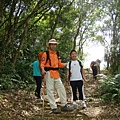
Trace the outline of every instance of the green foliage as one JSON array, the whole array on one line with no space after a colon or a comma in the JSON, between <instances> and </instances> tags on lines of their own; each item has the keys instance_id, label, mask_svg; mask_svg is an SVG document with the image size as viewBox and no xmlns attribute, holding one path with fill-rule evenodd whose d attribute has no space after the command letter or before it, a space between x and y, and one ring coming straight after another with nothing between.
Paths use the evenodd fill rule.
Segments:
<instances>
[{"instance_id":1,"label":"green foliage","mask_svg":"<svg viewBox=\"0 0 120 120\"><path fill-rule=\"evenodd\" d=\"M37 59L38 52L47 50L46 43L49 39L53 38L57 39L59 43L58 47L58 51L60 51L60 55L63 62L69 61L69 53L73 48L78 50L78 55L83 60L84 53L83 49L84 45L87 41L100 42L104 41L101 35L97 34L100 30L105 31L101 29L101 25L96 25L94 21L101 21L101 18L106 18L104 11L108 10L110 6L103 9L101 5L105 2L105 6L108 6L106 2L100 1L90 0L92 1L87 0L79 1L80 0L72 1L68 0L64 1L48 0L41 1L31 0L32 1L26 0L22 1L10 1L12 2L5 1L1 2L0 7L1 11L0 22L0 42L1 46L0 49L1 53L0 60L0 73L2 73L0 77L1 81L2 86L4 86L13 88L12 83L13 83L11 79L15 79L19 83L23 85L23 87L27 87L27 83L28 84L33 82L31 70L29 68L30 63ZM65 76L65 69L59 71L63 79ZM105 24L111 23L111 21L108 20L109 22ZM8 81L9 86L7 84Z\"/></svg>"},{"instance_id":2,"label":"green foliage","mask_svg":"<svg viewBox=\"0 0 120 120\"><path fill-rule=\"evenodd\" d=\"M90 97L89 100L89 102L91 102L95 99L91 97Z\"/></svg>"},{"instance_id":3,"label":"green foliage","mask_svg":"<svg viewBox=\"0 0 120 120\"><path fill-rule=\"evenodd\" d=\"M4 90L6 91L12 89L18 90L19 89L29 89L27 90L31 89L31 87L34 89L33 85L35 85L35 82L32 76L32 70L30 70L29 65L31 64L26 62L28 61L24 60L20 60L22 61L18 61L16 65L15 69L13 69L11 64L7 61L6 60L6 64L4 68L3 72L0 77L0 90Z\"/></svg>"},{"instance_id":4,"label":"green foliage","mask_svg":"<svg viewBox=\"0 0 120 120\"><path fill-rule=\"evenodd\" d=\"M120 74L116 75L115 77L111 76L110 76L107 78L105 80L98 89L99 91L100 96L101 94L101 99L106 102L110 102L114 104L120 104Z\"/></svg>"},{"instance_id":5,"label":"green foliage","mask_svg":"<svg viewBox=\"0 0 120 120\"><path fill-rule=\"evenodd\" d=\"M30 90L34 90L36 82L35 84L35 81L31 78L32 83L29 81L25 81L25 79L21 80L22 79L17 79L16 80L16 76L18 78L18 75L19 77L20 78L20 77L16 72L13 72L13 73L5 75L6 74L2 74L2 76L0 78L0 90L4 91L8 91L14 89L15 90L24 89L28 91Z\"/></svg>"},{"instance_id":6,"label":"green foliage","mask_svg":"<svg viewBox=\"0 0 120 120\"><path fill-rule=\"evenodd\" d=\"M14 71L13 70L12 74L2 74L1 78L0 79L0 88L1 90L5 90L16 89L17 87L17 85L20 81L14 78L18 77L17 78L20 76Z\"/></svg>"}]
</instances>

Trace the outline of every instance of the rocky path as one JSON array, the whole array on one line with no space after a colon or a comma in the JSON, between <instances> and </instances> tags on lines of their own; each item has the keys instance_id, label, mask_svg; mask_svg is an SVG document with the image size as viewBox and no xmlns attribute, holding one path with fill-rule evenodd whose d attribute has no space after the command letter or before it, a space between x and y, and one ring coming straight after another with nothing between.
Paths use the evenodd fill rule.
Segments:
<instances>
[{"instance_id":1,"label":"rocky path","mask_svg":"<svg viewBox=\"0 0 120 120\"><path fill-rule=\"evenodd\" d=\"M49 104L47 101L47 98L45 94L45 101L42 101L38 99L34 96L34 92L28 92L21 90L17 91L13 90L7 93L0 93L0 120L120 120L120 108L118 107L113 107L109 104L106 104L102 103L98 97L98 96L95 91L96 87L100 85L100 84L96 79L96 81L92 79L91 75L88 75L87 81L85 84L85 94L87 99L86 104L87 102L87 108L83 109L81 109L81 105L80 101L78 101L79 107L73 111L72 112L64 113L57 115L52 114L50 109ZM56 101L58 100L58 107L60 105L58 98ZM68 97L70 97L69 92L68 93ZM71 104L69 100L68 102L70 104Z\"/></svg>"}]
</instances>

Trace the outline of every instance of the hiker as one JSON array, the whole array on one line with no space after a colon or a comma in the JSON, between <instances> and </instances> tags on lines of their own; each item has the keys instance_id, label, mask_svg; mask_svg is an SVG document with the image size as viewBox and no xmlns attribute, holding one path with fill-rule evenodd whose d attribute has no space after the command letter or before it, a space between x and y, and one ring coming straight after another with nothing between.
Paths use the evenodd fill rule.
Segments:
<instances>
[{"instance_id":1,"label":"hiker","mask_svg":"<svg viewBox=\"0 0 120 120\"><path fill-rule=\"evenodd\" d=\"M98 69L97 65L95 61L92 61L90 65L90 67L92 70L93 75L93 79L97 80L95 79L97 79L97 75L96 77Z\"/></svg>"},{"instance_id":2,"label":"hiker","mask_svg":"<svg viewBox=\"0 0 120 120\"><path fill-rule=\"evenodd\" d=\"M40 93L41 95L41 91L42 77L40 72L39 61L37 60L33 62L30 66L31 69L32 67L33 71L33 76L36 81L36 85L35 96L40 99L42 99Z\"/></svg>"},{"instance_id":3,"label":"hiker","mask_svg":"<svg viewBox=\"0 0 120 120\"><path fill-rule=\"evenodd\" d=\"M43 53L42 58L41 64L42 74L46 75L46 88L47 94L51 109L52 109L52 113L57 114L61 113L62 110L63 111L72 111L73 109L67 105L66 91L65 90L63 83L62 83L58 69L60 68L64 68L67 64L68 63L62 63L60 59L60 55L59 57L57 50L56 52L56 48L58 44L58 43L55 39L51 39L51 41L50 39L48 43L49 51L48 49L49 54L49 58L47 57L47 53L45 52ZM58 95L60 99L61 105L61 111L57 108L57 103L56 105L54 94L56 88ZM48 59L47 61L45 60Z\"/></svg>"},{"instance_id":4,"label":"hiker","mask_svg":"<svg viewBox=\"0 0 120 120\"><path fill-rule=\"evenodd\" d=\"M97 58L96 62L98 70L98 74L100 74L100 65L101 61L98 59Z\"/></svg>"},{"instance_id":5,"label":"hiker","mask_svg":"<svg viewBox=\"0 0 120 120\"><path fill-rule=\"evenodd\" d=\"M85 74L83 67L83 66L80 60L77 60L77 52L74 50L73 49L70 53L70 57L71 59L67 64L67 82L70 82L70 85L72 89L73 98L73 102L72 106L73 108L77 108L78 107L78 103L77 105L76 100L82 100L82 108L86 108L85 98L84 91L84 82L86 81ZM77 91L78 89L79 97L77 97L77 96Z\"/></svg>"}]
</instances>

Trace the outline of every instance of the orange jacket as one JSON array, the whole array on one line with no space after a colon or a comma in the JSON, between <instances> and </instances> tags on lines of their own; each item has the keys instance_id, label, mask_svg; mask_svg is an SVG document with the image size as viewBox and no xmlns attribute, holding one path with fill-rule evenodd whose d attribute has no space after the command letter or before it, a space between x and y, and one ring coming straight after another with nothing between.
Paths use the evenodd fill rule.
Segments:
<instances>
[{"instance_id":1,"label":"orange jacket","mask_svg":"<svg viewBox=\"0 0 120 120\"><path fill-rule=\"evenodd\" d=\"M49 56L50 60L48 59L47 64L46 61L46 55L47 57L46 53L43 53L41 63L41 67L45 67L56 68L64 68L65 64L61 62L60 58L58 59L57 53L50 50L49 51ZM51 77L56 79L59 78L60 78L60 74L59 74L58 70L49 70L50 74ZM51 65L50 67L50 62L51 60Z\"/></svg>"}]
</instances>

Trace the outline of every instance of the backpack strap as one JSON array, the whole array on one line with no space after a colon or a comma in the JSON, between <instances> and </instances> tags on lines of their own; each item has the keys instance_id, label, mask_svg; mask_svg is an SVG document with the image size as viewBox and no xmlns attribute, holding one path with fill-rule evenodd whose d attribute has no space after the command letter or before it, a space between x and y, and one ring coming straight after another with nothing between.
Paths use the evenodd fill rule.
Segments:
<instances>
[{"instance_id":1,"label":"backpack strap","mask_svg":"<svg viewBox=\"0 0 120 120\"><path fill-rule=\"evenodd\" d=\"M70 69L71 71L71 61L72 63L71 59L69 62L69 76L68 77L70 81L71 72ZM81 68L80 72L81 72L82 77L83 79L82 69L83 67L80 60L77 60Z\"/></svg>"},{"instance_id":2,"label":"backpack strap","mask_svg":"<svg viewBox=\"0 0 120 120\"><path fill-rule=\"evenodd\" d=\"M50 65L51 67L51 62L49 54L49 51L45 51L46 53L46 62L45 65L49 59ZM59 60L59 52L57 50L56 53Z\"/></svg>"},{"instance_id":3,"label":"backpack strap","mask_svg":"<svg viewBox=\"0 0 120 120\"><path fill-rule=\"evenodd\" d=\"M80 60L76 60L78 61L81 68L83 68L83 67Z\"/></svg>"},{"instance_id":4,"label":"backpack strap","mask_svg":"<svg viewBox=\"0 0 120 120\"><path fill-rule=\"evenodd\" d=\"M51 62L49 54L49 51L45 51L46 53L46 62L45 65L49 59L50 65L51 67Z\"/></svg>"},{"instance_id":5,"label":"backpack strap","mask_svg":"<svg viewBox=\"0 0 120 120\"><path fill-rule=\"evenodd\" d=\"M58 51L56 51L56 53L58 58L58 60L60 56Z\"/></svg>"},{"instance_id":6,"label":"backpack strap","mask_svg":"<svg viewBox=\"0 0 120 120\"><path fill-rule=\"evenodd\" d=\"M83 79L83 75L82 71L83 65L82 65L80 60L76 60L78 61L81 68L80 72L81 72L82 77Z\"/></svg>"},{"instance_id":7,"label":"backpack strap","mask_svg":"<svg viewBox=\"0 0 120 120\"><path fill-rule=\"evenodd\" d=\"M49 51L45 51L46 53L46 62L45 65L49 59L50 65L51 67L51 62L50 58ZM45 66L45 70L47 71L52 70L58 70L60 68L46 68ZM57 50L56 53L59 60L59 52Z\"/></svg>"},{"instance_id":8,"label":"backpack strap","mask_svg":"<svg viewBox=\"0 0 120 120\"><path fill-rule=\"evenodd\" d=\"M71 72L70 69L71 71L71 63L72 61L70 59L69 64L69 76L68 77L70 81Z\"/></svg>"}]
</instances>

